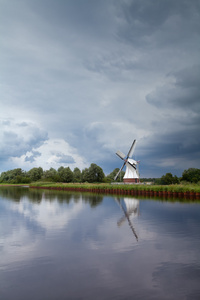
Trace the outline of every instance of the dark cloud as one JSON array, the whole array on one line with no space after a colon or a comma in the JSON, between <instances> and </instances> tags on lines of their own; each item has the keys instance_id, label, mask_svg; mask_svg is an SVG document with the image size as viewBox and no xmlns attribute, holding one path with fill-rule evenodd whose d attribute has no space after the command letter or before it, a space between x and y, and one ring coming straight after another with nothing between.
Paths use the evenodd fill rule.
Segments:
<instances>
[{"instance_id":1,"label":"dark cloud","mask_svg":"<svg viewBox=\"0 0 200 300\"><path fill-rule=\"evenodd\" d=\"M156 106L159 107L179 109L185 109L196 112L200 112L200 65L196 65L170 74L166 77L171 77L173 83L170 83L158 88L154 91L147 95L146 98L147 102Z\"/></svg>"},{"instance_id":2,"label":"dark cloud","mask_svg":"<svg viewBox=\"0 0 200 300\"><path fill-rule=\"evenodd\" d=\"M172 169L180 173L187 166L199 165L200 158L198 150L199 110L199 85L200 72L199 45L200 5L198 0L185 1L177 0L154 1L142 0L97 1L89 0L84 1L22 0L16 3L2 0L0 21L3 29L1 38L1 96L1 109L0 116L3 121L3 126L0 130L1 138L0 152L3 159L13 162L12 158L26 155L25 163L46 163L57 167L62 163L75 163L72 157L75 152L64 149L66 144L61 142L63 149L58 148L51 142L55 139L66 142L70 149L76 150L83 167L93 162L98 164L108 173L118 166L118 161L115 157L115 153L118 148L125 152L135 137L138 141L136 158L141 161L142 177L146 173L156 175ZM47 140L49 135L50 141L42 151L41 157L35 155L31 152Z\"/></svg>"},{"instance_id":3,"label":"dark cloud","mask_svg":"<svg viewBox=\"0 0 200 300\"><path fill-rule=\"evenodd\" d=\"M119 32L120 36L123 40L125 38L138 43L138 47L142 43L151 47L156 44L162 44L168 47L168 43L177 43L180 39L185 40L186 36L192 35L198 32L197 26L199 23L198 19L199 17L200 5L198 0L190 1L180 1L182 0L174 1L173 0L161 1L134 0L129 2L121 1L119 5L119 14L126 22Z\"/></svg>"}]
</instances>

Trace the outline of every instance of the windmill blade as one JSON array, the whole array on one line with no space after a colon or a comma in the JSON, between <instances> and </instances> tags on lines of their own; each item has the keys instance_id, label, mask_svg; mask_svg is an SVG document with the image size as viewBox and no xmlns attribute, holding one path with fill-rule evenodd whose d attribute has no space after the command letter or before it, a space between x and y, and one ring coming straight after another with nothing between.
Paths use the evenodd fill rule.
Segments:
<instances>
[{"instance_id":1,"label":"windmill blade","mask_svg":"<svg viewBox=\"0 0 200 300\"><path fill-rule=\"evenodd\" d=\"M116 155L118 155L123 161L126 156L125 154L118 150L116 153Z\"/></svg>"},{"instance_id":2,"label":"windmill blade","mask_svg":"<svg viewBox=\"0 0 200 300\"><path fill-rule=\"evenodd\" d=\"M122 166L114 178L115 181L118 177L120 173L124 167L126 163L125 161Z\"/></svg>"},{"instance_id":3,"label":"windmill blade","mask_svg":"<svg viewBox=\"0 0 200 300\"><path fill-rule=\"evenodd\" d=\"M131 164L127 159L127 163L128 163L136 170L137 169L135 164Z\"/></svg>"},{"instance_id":4,"label":"windmill blade","mask_svg":"<svg viewBox=\"0 0 200 300\"><path fill-rule=\"evenodd\" d=\"M134 149L136 144L136 140L134 140L127 155L127 159L128 157L132 157Z\"/></svg>"}]
</instances>

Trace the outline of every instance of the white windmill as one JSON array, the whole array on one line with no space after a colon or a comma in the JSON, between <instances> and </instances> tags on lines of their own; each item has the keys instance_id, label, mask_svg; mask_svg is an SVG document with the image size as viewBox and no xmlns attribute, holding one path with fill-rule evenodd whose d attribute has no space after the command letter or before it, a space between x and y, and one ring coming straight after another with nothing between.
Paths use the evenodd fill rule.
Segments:
<instances>
[{"instance_id":1,"label":"white windmill","mask_svg":"<svg viewBox=\"0 0 200 300\"><path fill-rule=\"evenodd\" d=\"M116 175L114 179L115 180L116 180L124 167L126 164L126 169L125 174L123 178L123 182L126 183L137 183L139 182L139 178L138 165L139 162L133 159L131 159L136 144L136 140L134 140L127 155L123 154L122 152L118 150L116 153L124 162L121 168Z\"/></svg>"}]
</instances>

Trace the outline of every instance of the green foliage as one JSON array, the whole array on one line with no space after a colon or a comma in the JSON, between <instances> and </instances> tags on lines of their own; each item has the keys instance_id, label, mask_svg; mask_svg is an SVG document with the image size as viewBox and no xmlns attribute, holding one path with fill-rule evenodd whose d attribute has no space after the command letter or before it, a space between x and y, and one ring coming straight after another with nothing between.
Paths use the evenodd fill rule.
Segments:
<instances>
[{"instance_id":1,"label":"green foliage","mask_svg":"<svg viewBox=\"0 0 200 300\"><path fill-rule=\"evenodd\" d=\"M90 180L92 180L88 182L102 182L105 176L103 171L102 168L93 163L92 163L89 168L89 172Z\"/></svg>"},{"instance_id":2,"label":"green foliage","mask_svg":"<svg viewBox=\"0 0 200 300\"><path fill-rule=\"evenodd\" d=\"M82 172L81 178L82 182L87 182L91 183L96 182L103 182L105 176L103 171L102 168L93 163L92 163L89 168L85 168Z\"/></svg>"},{"instance_id":3,"label":"green foliage","mask_svg":"<svg viewBox=\"0 0 200 300\"><path fill-rule=\"evenodd\" d=\"M43 178L43 180L52 181L58 181L59 177L58 179L57 171L53 168L50 168L50 169L43 172L42 180Z\"/></svg>"},{"instance_id":4,"label":"green foliage","mask_svg":"<svg viewBox=\"0 0 200 300\"><path fill-rule=\"evenodd\" d=\"M31 181L36 181L41 179L43 174L43 170L40 166L39 168L33 168L27 172L27 176L29 177Z\"/></svg>"},{"instance_id":5,"label":"green foliage","mask_svg":"<svg viewBox=\"0 0 200 300\"><path fill-rule=\"evenodd\" d=\"M200 192L200 185L194 184L190 184L184 185L180 184L162 185L155 185L133 184L116 184L118 185L105 183L81 183L65 183L41 182L37 182L31 185L37 187L53 188L66 189L70 189L79 191L81 190L95 192L105 192L113 190L115 194L118 190L123 191L152 191L157 192L161 191L172 192Z\"/></svg>"},{"instance_id":6,"label":"green foliage","mask_svg":"<svg viewBox=\"0 0 200 300\"><path fill-rule=\"evenodd\" d=\"M104 187L100 188L107 188L105 184L109 185L109 189L114 189L114 186L108 184L114 181L114 178L119 170L119 168L114 169L110 174L105 177L104 173L101 167L93 163L92 163L89 168L85 168L82 172L79 168L75 168L73 173L69 167L64 167L62 166L56 170L54 168L44 171L41 167L37 168L33 168L27 172L24 171L20 168L18 168L1 173L0 178L0 183L4 183L19 184L41 181L71 183L104 183ZM143 190L149 190L154 187L151 185L146 185L145 182L154 182L154 186L159 186L160 190L163 190L162 184L167 186L175 184L176 185L180 183L179 178L175 175L174 177L171 173L167 173L160 178L144 178L140 180L145 184L141 185ZM187 184L189 182L193 184L200 183L200 169L193 168L189 168L183 172L181 180L182 186L186 186L183 183ZM126 186L126 187L122 185L115 187L115 189L120 187L122 189L130 189ZM139 185L135 185L133 189L141 189ZM121 180L123 177L125 172L121 171ZM120 182L120 177L118 177L117 181ZM130 186L131 190L133 187L131 184ZM183 187L179 189L183 190Z\"/></svg>"},{"instance_id":7,"label":"green foliage","mask_svg":"<svg viewBox=\"0 0 200 300\"><path fill-rule=\"evenodd\" d=\"M10 170L6 172L2 172L0 176L0 183L10 183L14 184L21 183L27 183L39 181L47 182L61 182L65 183L76 182L78 183L83 182L91 182L89 183L98 182L104 182L105 178L104 172L103 172L102 168L97 165L92 163L89 168L84 169L81 173L80 168L75 168L73 173L69 167L64 167L62 166L57 169L51 168L48 170L43 171L42 167L37 168L33 168L26 172L19 168L17 169Z\"/></svg>"},{"instance_id":8,"label":"green foliage","mask_svg":"<svg viewBox=\"0 0 200 300\"><path fill-rule=\"evenodd\" d=\"M179 180L177 176L176 175L174 176L170 173L166 173L166 174L162 176L160 180L160 184L166 185L177 184L179 183Z\"/></svg>"},{"instance_id":9,"label":"green foliage","mask_svg":"<svg viewBox=\"0 0 200 300\"><path fill-rule=\"evenodd\" d=\"M107 178L110 182L114 181L114 179L119 170L119 168L115 168L108 176L107 174ZM122 171L121 172L116 181L118 182L122 181L123 178L125 173L126 172Z\"/></svg>"},{"instance_id":10,"label":"green foliage","mask_svg":"<svg viewBox=\"0 0 200 300\"><path fill-rule=\"evenodd\" d=\"M30 181L30 180L25 172L20 168L15 168L17 169L10 170L6 172L2 172L0 178L0 182L6 182L14 184L25 183L29 183Z\"/></svg>"},{"instance_id":11,"label":"green foliage","mask_svg":"<svg viewBox=\"0 0 200 300\"><path fill-rule=\"evenodd\" d=\"M200 181L200 169L194 168L190 168L186 170L185 169L183 173L182 174L182 178L180 179L187 182L196 183Z\"/></svg>"},{"instance_id":12,"label":"green foliage","mask_svg":"<svg viewBox=\"0 0 200 300\"><path fill-rule=\"evenodd\" d=\"M69 167L63 168L65 167L60 167L58 170L58 180L56 181L66 182L64 183L72 182L73 180L73 173Z\"/></svg>"},{"instance_id":13,"label":"green foliage","mask_svg":"<svg viewBox=\"0 0 200 300\"><path fill-rule=\"evenodd\" d=\"M76 182L81 182L81 172L79 168L75 168L73 172L73 181Z\"/></svg>"}]
</instances>

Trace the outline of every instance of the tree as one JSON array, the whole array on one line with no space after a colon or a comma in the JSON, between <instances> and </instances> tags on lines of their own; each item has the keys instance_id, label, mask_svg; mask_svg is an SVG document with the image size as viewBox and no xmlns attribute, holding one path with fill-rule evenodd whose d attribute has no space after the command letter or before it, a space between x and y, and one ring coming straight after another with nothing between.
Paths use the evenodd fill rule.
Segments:
<instances>
[{"instance_id":1,"label":"tree","mask_svg":"<svg viewBox=\"0 0 200 300\"><path fill-rule=\"evenodd\" d=\"M39 168L33 168L27 172L27 176L30 177L31 181L36 181L41 179L43 174L43 170L40 166Z\"/></svg>"},{"instance_id":2,"label":"tree","mask_svg":"<svg viewBox=\"0 0 200 300\"><path fill-rule=\"evenodd\" d=\"M200 181L200 169L194 168L190 168L188 169L183 171L181 180L186 181L193 183L198 183L196 182Z\"/></svg>"},{"instance_id":3,"label":"tree","mask_svg":"<svg viewBox=\"0 0 200 300\"><path fill-rule=\"evenodd\" d=\"M65 167L60 167L58 170L58 172L59 178L61 182L66 182L66 183L74 181L73 180L73 173L69 167L63 168Z\"/></svg>"},{"instance_id":4,"label":"tree","mask_svg":"<svg viewBox=\"0 0 200 300\"><path fill-rule=\"evenodd\" d=\"M43 176L42 178L46 180L52 181L56 181L58 180L58 176L57 172L54 168L50 168L50 169L43 172Z\"/></svg>"},{"instance_id":5,"label":"tree","mask_svg":"<svg viewBox=\"0 0 200 300\"><path fill-rule=\"evenodd\" d=\"M90 169L86 168L82 170L81 177L81 181L84 182L90 182L89 170Z\"/></svg>"},{"instance_id":6,"label":"tree","mask_svg":"<svg viewBox=\"0 0 200 300\"><path fill-rule=\"evenodd\" d=\"M105 176L104 172L103 172L102 168L97 165L93 163L92 163L89 168L89 175L90 181L88 182L103 182L103 180Z\"/></svg>"},{"instance_id":7,"label":"tree","mask_svg":"<svg viewBox=\"0 0 200 300\"><path fill-rule=\"evenodd\" d=\"M25 172L20 168L15 168L17 169L10 170L6 172L3 172L0 177L0 182L18 183L22 183L24 178L25 178Z\"/></svg>"},{"instance_id":8,"label":"tree","mask_svg":"<svg viewBox=\"0 0 200 300\"><path fill-rule=\"evenodd\" d=\"M105 176L103 171L102 168L97 165L93 163L92 163L89 168L85 168L82 172L81 178L83 182L87 182L86 181L91 183L96 182L103 182Z\"/></svg>"},{"instance_id":9,"label":"tree","mask_svg":"<svg viewBox=\"0 0 200 300\"><path fill-rule=\"evenodd\" d=\"M112 180L113 182L116 175L119 171L119 168L115 168L108 176L107 174L107 179L111 182ZM122 170L116 181L118 182L122 181L122 179L124 176L125 172L123 171Z\"/></svg>"},{"instance_id":10,"label":"tree","mask_svg":"<svg viewBox=\"0 0 200 300\"><path fill-rule=\"evenodd\" d=\"M179 183L179 180L177 176L175 174L174 178L173 175L171 173L167 173L161 177L161 181L160 179L161 184L166 185L174 184Z\"/></svg>"},{"instance_id":11,"label":"tree","mask_svg":"<svg viewBox=\"0 0 200 300\"><path fill-rule=\"evenodd\" d=\"M80 169L76 167L73 172L73 181L76 182L81 182L81 173Z\"/></svg>"}]
</instances>

